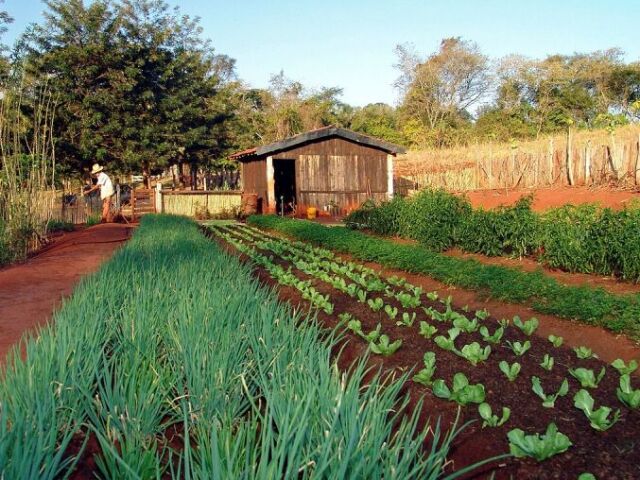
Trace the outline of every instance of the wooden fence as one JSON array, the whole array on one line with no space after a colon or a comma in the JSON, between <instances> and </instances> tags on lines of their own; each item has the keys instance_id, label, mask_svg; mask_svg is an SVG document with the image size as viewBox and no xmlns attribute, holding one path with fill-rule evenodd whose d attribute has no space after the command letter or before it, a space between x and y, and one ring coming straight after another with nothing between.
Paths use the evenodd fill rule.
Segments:
<instances>
[{"instance_id":1,"label":"wooden fence","mask_svg":"<svg viewBox=\"0 0 640 480\"><path fill-rule=\"evenodd\" d=\"M564 134L527 142L506 144L481 144L467 147L413 151L398 157L394 167L395 191L401 194L425 187L441 187L455 191L502 188L528 188L557 185L610 185L619 187L640 186L640 125L629 125L613 131L570 131Z\"/></svg>"},{"instance_id":2,"label":"wooden fence","mask_svg":"<svg viewBox=\"0 0 640 480\"><path fill-rule=\"evenodd\" d=\"M161 205L157 209L162 212L199 218L208 218L218 216L228 216L232 215L240 209L242 192L238 191L166 191L160 190L159 193Z\"/></svg>"}]
</instances>

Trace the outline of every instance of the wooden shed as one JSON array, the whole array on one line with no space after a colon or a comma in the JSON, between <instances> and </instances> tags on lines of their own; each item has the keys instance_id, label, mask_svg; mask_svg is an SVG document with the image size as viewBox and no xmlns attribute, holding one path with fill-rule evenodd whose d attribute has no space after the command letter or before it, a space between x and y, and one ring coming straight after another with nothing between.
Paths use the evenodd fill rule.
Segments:
<instances>
[{"instance_id":1,"label":"wooden shed","mask_svg":"<svg viewBox=\"0 0 640 480\"><path fill-rule=\"evenodd\" d=\"M344 214L356 208L367 199L386 200L393 196L393 159L397 153L405 153L403 148L387 142L342 128L330 126L301 134L273 143L235 153L230 157L241 163L243 189L246 194L257 194L260 212L292 213L294 207L298 213L304 213L308 207L316 207L319 212L330 212L334 214Z\"/></svg>"}]
</instances>

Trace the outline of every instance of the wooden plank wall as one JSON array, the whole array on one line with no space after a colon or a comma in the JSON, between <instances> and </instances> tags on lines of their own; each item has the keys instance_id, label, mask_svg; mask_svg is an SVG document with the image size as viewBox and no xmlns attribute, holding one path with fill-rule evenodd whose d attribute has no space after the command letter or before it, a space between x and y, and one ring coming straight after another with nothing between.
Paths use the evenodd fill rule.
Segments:
<instances>
[{"instance_id":1,"label":"wooden plank wall","mask_svg":"<svg viewBox=\"0 0 640 480\"><path fill-rule=\"evenodd\" d=\"M257 160L242 162L242 183L244 192L249 193L258 193L258 202L262 202L262 205L266 205L267 197L266 161L264 158Z\"/></svg>"},{"instance_id":2,"label":"wooden plank wall","mask_svg":"<svg viewBox=\"0 0 640 480\"><path fill-rule=\"evenodd\" d=\"M387 156L386 152L338 138L334 138L312 143L274 155L273 159L288 159L296 162L296 193L299 211L304 212L306 208L312 206L324 211L332 204L338 205L338 213L343 214L356 208L367 199L382 200L387 199Z\"/></svg>"}]
</instances>

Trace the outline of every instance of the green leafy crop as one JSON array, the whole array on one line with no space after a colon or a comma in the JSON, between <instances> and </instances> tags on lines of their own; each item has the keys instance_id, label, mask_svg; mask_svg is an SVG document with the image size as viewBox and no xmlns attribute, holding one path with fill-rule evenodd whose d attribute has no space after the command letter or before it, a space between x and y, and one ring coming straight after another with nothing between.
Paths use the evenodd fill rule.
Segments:
<instances>
[{"instance_id":1,"label":"green leafy crop","mask_svg":"<svg viewBox=\"0 0 640 480\"><path fill-rule=\"evenodd\" d=\"M411 327L415 321L416 317L416 313L414 311L413 313L403 312L402 317L400 321L396 322L396 325L401 326L406 326Z\"/></svg>"},{"instance_id":2,"label":"green leafy crop","mask_svg":"<svg viewBox=\"0 0 640 480\"><path fill-rule=\"evenodd\" d=\"M548 408L554 408L556 399L559 397L564 396L568 393L569 389L569 385L567 379L565 378L562 383L558 391L554 394L550 394L548 395L544 393L539 377L533 376L532 379L532 388L533 392L543 400L543 407Z\"/></svg>"},{"instance_id":3,"label":"green leafy crop","mask_svg":"<svg viewBox=\"0 0 640 480\"><path fill-rule=\"evenodd\" d=\"M569 438L565 435L558 431L557 427L554 423L550 423L544 435L540 436L539 434L531 435L527 435L520 429L511 430L508 434L508 438L510 443L510 453L517 457L530 457L535 458L538 462L543 461L557 454L565 452L572 444Z\"/></svg>"},{"instance_id":4,"label":"green leafy crop","mask_svg":"<svg viewBox=\"0 0 640 480\"><path fill-rule=\"evenodd\" d=\"M634 372L638 367L638 363L634 358L627 364L621 359L617 359L610 365L617 370L621 375L630 374Z\"/></svg>"},{"instance_id":5,"label":"green leafy crop","mask_svg":"<svg viewBox=\"0 0 640 480\"><path fill-rule=\"evenodd\" d=\"M612 411L610 407L602 406L598 409L594 409L594 400L587 390L581 389L576 394L574 397L574 406L584 412L585 416L589 419L591 427L602 432L611 428L620 418L620 410L618 409L611 420L609 416Z\"/></svg>"},{"instance_id":6,"label":"green leafy crop","mask_svg":"<svg viewBox=\"0 0 640 480\"><path fill-rule=\"evenodd\" d=\"M575 352L578 359L598 358L597 357L597 355L593 354L592 350L589 348L585 346L582 346L574 348L574 352Z\"/></svg>"},{"instance_id":7,"label":"green leafy crop","mask_svg":"<svg viewBox=\"0 0 640 480\"><path fill-rule=\"evenodd\" d=\"M436 356L434 352L426 352L423 357L424 367L413 377L413 381L420 384L428 386L432 384L434 373L435 375Z\"/></svg>"},{"instance_id":8,"label":"green leafy crop","mask_svg":"<svg viewBox=\"0 0 640 480\"><path fill-rule=\"evenodd\" d=\"M528 339L526 341L522 343L518 341L513 342L509 341L507 341L507 343L512 350L517 356L521 356L528 351L531 347L531 343Z\"/></svg>"},{"instance_id":9,"label":"green leafy crop","mask_svg":"<svg viewBox=\"0 0 640 480\"><path fill-rule=\"evenodd\" d=\"M506 361L502 360L499 364L500 369L512 383L517 377L521 369L521 366L517 361L510 365Z\"/></svg>"},{"instance_id":10,"label":"green leafy crop","mask_svg":"<svg viewBox=\"0 0 640 480\"><path fill-rule=\"evenodd\" d=\"M501 340L503 336L504 332L504 327L501 326L495 329L493 334L490 334L488 328L485 326L481 326L479 330L483 340L489 343L498 344Z\"/></svg>"},{"instance_id":11,"label":"green leafy crop","mask_svg":"<svg viewBox=\"0 0 640 480\"><path fill-rule=\"evenodd\" d=\"M448 330L448 337L442 336L442 335L435 337L434 341L438 346L444 350L451 351L455 351L456 349L454 342L455 340L461 333L460 329L454 327Z\"/></svg>"},{"instance_id":12,"label":"green leafy crop","mask_svg":"<svg viewBox=\"0 0 640 480\"><path fill-rule=\"evenodd\" d=\"M631 385L631 379L629 374L625 374L620 377L619 387L617 390L617 395L620 401L632 409L636 409L640 407L640 389L634 390Z\"/></svg>"},{"instance_id":13,"label":"green leafy crop","mask_svg":"<svg viewBox=\"0 0 640 480\"><path fill-rule=\"evenodd\" d=\"M539 322L537 318L533 317L525 322L522 321L518 315L513 318L513 324L522 331L528 336L531 336L539 326Z\"/></svg>"},{"instance_id":14,"label":"green leafy crop","mask_svg":"<svg viewBox=\"0 0 640 480\"><path fill-rule=\"evenodd\" d=\"M389 356L396 352L402 345L402 341L401 338L391 343L388 336L383 334L379 337L378 342L372 341L369 344L371 351L375 354L386 356Z\"/></svg>"},{"instance_id":15,"label":"green leafy crop","mask_svg":"<svg viewBox=\"0 0 640 480\"><path fill-rule=\"evenodd\" d=\"M487 345L483 349L478 342L473 342L470 344L464 345L460 351L456 353L470 362L473 366L477 366L478 362L486 361L491 353L491 347Z\"/></svg>"},{"instance_id":16,"label":"green leafy crop","mask_svg":"<svg viewBox=\"0 0 640 480\"><path fill-rule=\"evenodd\" d=\"M557 348L560 347L563 343L563 337L557 336L552 334L550 335L549 335L548 339L552 344L553 346Z\"/></svg>"},{"instance_id":17,"label":"green leafy crop","mask_svg":"<svg viewBox=\"0 0 640 480\"><path fill-rule=\"evenodd\" d=\"M511 411L508 407L502 407L502 417L493 414L491 406L487 403L481 403L478 408L479 414L483 420L483 428L487 426L493 427L497 427L501 426L509 420Z\"/></svg>"},{"instance_id":18,"label":"green leafy crop","mask_svg":"<svg viewBox=\"0 0 640 480\"><path fill-rule=\"evenodd\" d=\"M420 321L419 326L420 327L419 334L424 337L429 339L438 331L436 327L429 324L428 322L424 321Z\"/></svg>"},{"instance_id":19,"label":"green leafy crop","mask_svg":"<svg viewBox=\"0 0 640 480\"><path fill-rule=\"evenodd\" d=\"M580 367L575 369L569 369L569 373L578 380L583 388L597 388L600 382L604 376L606 372L606 370L604 366L596 377L593 370Z\"/></svg>"},{"instance_id":20,"label":"green leafy crop","mask_svg":"<svg viewBox=\"0 0 640 480\"><path fill-rule=\"evenodd\" d=\"M552 371L554 364L554 358L548 354L544 354L543 360L540 364L540 366L544 369L548 371Z\"/></svg>"},{"instance_id":21,"label":"green leafy crop","mask_svg":"<svg viewBox=\"0 0 640 480\"><path fill-rule=\"evenodd\" d=\"M465 375L459 372L454 375L452 387L450 390L443 379L438 379L433 382L432 388L433 392L437 397L442 398L456 402L461 405L466 405L470 403L475 403L479 404L483 402L485 398L485 392L484 385L480 384L471 385Z\"/></svg>"}]
</instances>

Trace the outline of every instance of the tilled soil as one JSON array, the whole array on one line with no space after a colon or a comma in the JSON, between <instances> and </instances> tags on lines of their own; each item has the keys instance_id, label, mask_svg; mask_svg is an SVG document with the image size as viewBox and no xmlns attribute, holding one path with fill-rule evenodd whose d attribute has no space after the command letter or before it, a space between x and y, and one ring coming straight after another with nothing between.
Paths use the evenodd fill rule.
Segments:
<instances>
[{"instance_id":1,"label":"tilled soil","mask_svg":"<svg viewBox=\"0 0 640 480\"><path fill-rule=\"evenodd\" d=\"M393 340L402 339L402 347L390 357L371 356L370 362L392 372L418 371L422 366L422 357L427 350L437 353L435 378L443 378L450 387L455 372L464 372L472 383L484 383L487 401L498 415L504 405L511 408L511 418L503 427L482 429L481 422L475 421L459 435L451 452L449 470L458 469L483 459L508 452L507 431L519 427L528 434L543 433L550 422L555 422L560 431L568 436L574 444L569 450L542 463L529 459L508 458L481 469L465 478L488 478L494 469L498 478L576 479L582 472L590 472L600 479L640 479L640 466L638 462L640 435L640 411L627 408L617 399L618 373L599 359L579 360L569 346L579 344L591 347L608 361L620 357L625 359L640 358L640 350L631 343L626 344L623 355L611 348L614 336L602 330L556 319L552 323L542 320L539 330L530 338L514 327L507 328L501 344L493 347L489 359L475 367L454 353L442 350L431 340L418 335L418 320L428 320L443 336L452 325L429 320L420 309L405 309L393 298L382 297L386 303L397 307L399 311L417 312L417 319L413 327L397 326L382 312L374 312L367 306L294 268L293 272L301 279L310 279L317 290L330 296L335 308L333 315L317 312L318 320L329 329L338 325L338 313L348 312L361 321L365 332L372 330L381 322L383 332ZM621 420L606 432L599 432L591 428L585 415L573 406L573 396L581 387L566 369L579 367L592 368L597 374L604 365L607 373L596 390L590 390L597 407L604 405L623 411ZM458 409L457 404L434 397L430 389L408 380L405 387L413 405L423 398L421 421L424 426L430 418L432 424L441 416L443 427L450 428ZM368 352L365 342L353 333L347 331L338 362L345 369ZM541 400L531 391L531 376L539 376L546 393L556 392L565 377L570 385L569 395L558 399L554 409L543 408ZM279 297L297 307L308 308L297 289L277 285L265 270L256 267L255 272L263 283L276 288ZM453 291L453 306L459 310L467 302L471 312L486 306L492 316L484 322L492 332L498 325L496 320L507 316L494 304L472 304L458 291ZM501 360L520 362L522 369L515 382L509 382L497 367ZM505 340L522 341L530 339L533 347L523 356L518 358L506 345ZM550 332L566 337L568 331L575 332L564 346L555 349L545 338ZM485 344L477 333L462 333L455 343L458 348L473 341ZM475 404L461 409L461 424L479 418ZM412 284L427 287L425 291L434 290L432 281L424 277L403 274ZM549 373L539 365L546 352L555 358L555 367ZM442 304L423 298L423 307L431 306L442 311ZM520 316L526 319L531 316L524 308L509 305L509 309L518 307ZM218 239L230 251L238 253L232 246ZM439 288L440 297L445 297L450 293ZM609 343L603 346L603 333ZM639 381L634 377L634 387ZM284 265L288 262L277 260Z\"/></svg>"}]
</instances>

